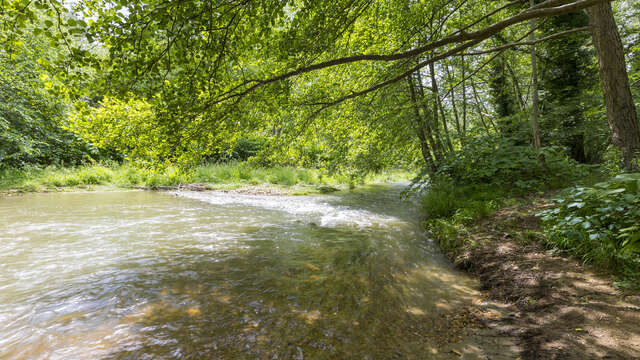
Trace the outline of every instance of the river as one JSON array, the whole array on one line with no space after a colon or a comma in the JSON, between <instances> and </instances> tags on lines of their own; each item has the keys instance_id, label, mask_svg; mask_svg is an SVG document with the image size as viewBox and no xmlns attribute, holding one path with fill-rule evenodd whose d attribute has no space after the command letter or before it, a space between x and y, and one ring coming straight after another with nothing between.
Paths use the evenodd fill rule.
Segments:
<instances>
[{"instance_id":1,"label":"river","mask_svg":"<svg viewBox=\"0 0 640 360\"><path fill-rule=\"evenodd\" d=\"M478 298L477 283L454 269L422 230L420 210L414 202L400 199L401 185L374 185L349 192L317 196L264 196L227 194L212 192L106 192L31 194L0 199L0 359L156 359L160 358L281 359L317 359L458 358L461 352L479 353L478 347L463 341L464 347L446 346L446 323L457 310Z\"/></svg>"}]
</instances>

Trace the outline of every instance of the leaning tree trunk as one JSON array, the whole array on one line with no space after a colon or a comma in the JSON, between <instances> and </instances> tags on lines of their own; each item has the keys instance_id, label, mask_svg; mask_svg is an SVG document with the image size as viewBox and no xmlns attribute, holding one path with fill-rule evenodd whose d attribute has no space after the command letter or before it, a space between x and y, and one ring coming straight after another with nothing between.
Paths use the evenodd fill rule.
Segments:
<instances>
[{"instance_id":1,"label":"leaning tree trunk","mask_svg":"<svg viewBox=\"0 0 640 360\"><path fill-rule=\"evenodd\" d=\"M638 170L638 157L640 150L640 128L634 103L632 97L629 84L622 44L609 1L588 8L589 21L592 28L592 36L597 55L608 121L613 143L622 150L623 169L628 172Z\"/></svg>"}]
</instances>

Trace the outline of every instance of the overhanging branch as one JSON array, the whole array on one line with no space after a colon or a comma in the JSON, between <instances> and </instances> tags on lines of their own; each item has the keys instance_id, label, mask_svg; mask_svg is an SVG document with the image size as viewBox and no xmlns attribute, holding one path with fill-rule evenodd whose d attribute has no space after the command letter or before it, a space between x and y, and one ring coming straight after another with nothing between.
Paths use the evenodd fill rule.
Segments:
<instances>
[{"instance_id":1,"label":"overhanging branch","mask_svg":"<svg viewBox=\"0 0 640 360\"><path fill-rule=\"evenodd\" d=\"M541 42L547 41L556 38L566 35L584 31L588 31L592 28L589 26L585 26L578 28L569 30L557 33L532 41L526 41L514 42L486 50L474 52L457 54L454 56L473 56L487 54L502 51L511 48L519 46L531 46Z\"/></svg>"},{"instance_id":2,"label":"overhanging branch","mask_svg":"<svg viewBox=\"0 0 640 360\"><path fill-rule=\"evenodd\" d=\"M227 93L228 95L220 97L211 102L211 106L234 98L238 100L243 98L250 93L263 86L314 71L346 64L365 61L392 61L414 57L454 43L464 43L463 46L458 46L452 50L438 56L438 60L443 56L448 57L458 53L489 38L500 31L508 27L531 19L561 15L581 10L602 2L607 2L612 0L579 0L567 3L567 0L547 0L518 14L482 29L468 33L464 31L455 33L442 39L405 52L384 55L376 54L365 54L346 57L331 60L296 69L274 77L262 80L254 79L239 85L237 89L251 82L255 83L246 89L236 93ZM379 84L371 88L351 94L347 99L362 95L399 80L407 74L403 74L397 77ZM429 64L429 62L423 62L421 66L412 71L414 71Z\"/></svg>"}]
</instances>

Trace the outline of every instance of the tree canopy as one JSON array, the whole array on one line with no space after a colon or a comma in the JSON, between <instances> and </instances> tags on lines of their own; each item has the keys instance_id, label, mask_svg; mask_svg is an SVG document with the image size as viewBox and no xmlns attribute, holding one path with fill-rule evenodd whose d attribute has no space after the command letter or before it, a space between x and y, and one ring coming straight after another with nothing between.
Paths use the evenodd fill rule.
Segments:
<instances>
[{"instance_id":1,"label":"tree canopy","mask_svg":"<svg viewBox=\"0 0 640 360\"><path fill-rule=\"evenodd\" d=\"M386 1L364 0L315 1L254 0L188 1L116 1L86 0L66 3L56 0L4 0L2 6L3 52L13 62L27 35L56 48L56 58L37 57L33 60L46 65L46 71L75 109L62 125L102 148L155 162L200 162L228 150L238 139L252 135L268 138L263 162L277 150L285 162L314 162L312 153L322 150L323 158L338 168L341 160L363 158L359 166L373 170L394 161L415 162L418 155L433 171L446 155L464 144L468 136L497 133L529 143L529 131L525 123L532 106L528 47L538 47L542 93L542 145L567 147L575 161L600 161L610 138L623 152L625 159L636 152L636 134L619 141L623 132L611 119L625 116L608 114L612 137L602 125L602 90L598 88L596 64L609 59L597 58L589 35L606 15L587 15L586 9L611 6L604 0L546 0L530 5L528 1ZM624 21L622 36L627 43L626 58L632 65L631 78L637 77L637 22ZM638 12L637 5L623 2L614 9L626 13ZM135 120L144 112L150 114L142 120ZM116 139L130 138L126 146Z\"/></svg>"}]
</instances>

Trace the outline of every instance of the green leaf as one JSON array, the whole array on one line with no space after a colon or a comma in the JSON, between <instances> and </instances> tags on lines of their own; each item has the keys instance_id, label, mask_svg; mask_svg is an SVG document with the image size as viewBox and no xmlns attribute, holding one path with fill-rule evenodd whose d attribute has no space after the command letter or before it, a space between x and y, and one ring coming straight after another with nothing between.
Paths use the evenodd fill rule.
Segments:
<instances>
[{"instance_id":1,"label":"green leaf","mask_svg":"<svg viewBox=\"0 0 640 360\"><path fill-rule=\"evenodd\" d=\"M583 202L573 202L569 204L568 203L567 208L571 208L575 207L577 208L581 208L585 206L585 203Z\"/></svg>"}]
</instances>

